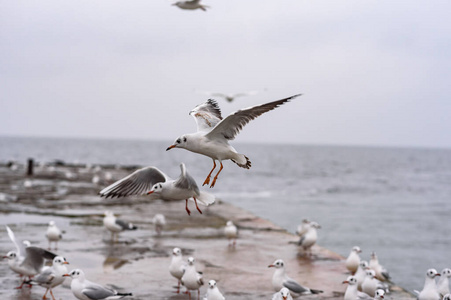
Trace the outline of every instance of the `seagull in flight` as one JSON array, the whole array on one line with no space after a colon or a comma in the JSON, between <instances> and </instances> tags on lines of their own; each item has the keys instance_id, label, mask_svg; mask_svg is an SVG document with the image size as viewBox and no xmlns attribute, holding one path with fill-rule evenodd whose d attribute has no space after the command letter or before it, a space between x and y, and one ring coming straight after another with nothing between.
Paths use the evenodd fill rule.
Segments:
<instances>
[{"instance_id":1,"label":"seagull in flight","mask_svg":"<svg viewBox=\"0 0 451 300\"><path fill-rule=\"evenodd\" d=\"M229 94L217 92L199 91L199 93L205 94L209 96L210 97L219 97L223 98L229 102L231 102L235 100L235 99L239 97L252 96L257 94L260 92L255 90L256 91L243 92L231 94Z\"/></svg>"},{"instance_id":2,"label":"seagull in flight","mask_svg":"<svg viewBox=\"0 0 451 300\"><path fill-rule=\"evenodd\" d=\"M171 4L178 7L182 9L189 10L201 9L201 10L205 11L207 10L205 9L210 7L202 4L200 4L200 0L193 0L189 1L179 1L175 3Z\"/></svg>"},{"instance_id":3,"label":"seagull in flight","mask_svg":"<svg viewBox=\"0 0 451 300\"><path fill-rule=\"evenodd\" d=\"M197 132L183 135L177 138L175 142L166 149L166 151L176 148L181 148L210 157L215 164L202 185L209 184L212 173L216 167L216 159L220 164L220 168L209 187L213 188L219 175L223 168L222 161L230 159L240 167L247 169L251 168L251 162L247 156L237 153L235 149L227 143L229 140L233 140L243 127L251 121L264 113L268 112L293 99L301 95L300 94L268 103L239 110L231 114L224 119L222 118L220 109L216 101L211 99L207 100L206 102L195 107L190 113L194 118L197 124Z\"/></svg>"},{"instance_id":4,"label":"seagull in flight","mask_svg":"<svg viewBox=\"0 0 451 300\"><path fill-rule=\"evenodd\" d=\"M150 195L151 200L159 199L169 201L186 200L186 210L189 216L191 212L188 208L188 200L193 199L197 209L202 215L202 212L198 206L198 202L205 206L209 206L215 202L215 195L200 191L194 179L189 174L186 169L185 165L180 163L181 173L179 177L175 180L172 179L156 167L147 167L139 169L133 173L103 189L99 193L101 197L124 197L132 195Z\"/></svg>"}]
</instances>

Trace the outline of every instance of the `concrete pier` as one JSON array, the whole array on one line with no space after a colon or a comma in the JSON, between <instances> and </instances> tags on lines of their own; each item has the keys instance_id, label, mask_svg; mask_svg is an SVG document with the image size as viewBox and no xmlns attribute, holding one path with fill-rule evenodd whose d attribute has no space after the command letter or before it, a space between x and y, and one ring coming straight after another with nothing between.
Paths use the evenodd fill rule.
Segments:
<instances>
[{"instance_id":1,"label":"concrete pier","mask_svg":"<svg viewBox=\"0 0 451 300\"><path fill-rule=\"evenodd\" d=\"M217 280L217 286L227 299L270 299L274 292L271 281L274 270L267 266L279 258L284 259L288 275L307 287L323 290L323 294L302 296L302 299L342 299L346 286L341 283L348 276L343 257L319 246L314 246L312 257L301 256L296 243L298 237L264 219L219 200L208 208L201 206L202 215L195 208L194 203L190 202L191 217L186 214L184 201L179 202L147 201L145 196L122 199L107 200L97 196L98 191L113 181L127 175L131 170L111 168L107 170L113 177L107 180L101 175L97 184L92 177L100 171L83 167L62 165L35 169L33 179L24 177L23 170L13 170L0 165L0 217L2 228L8 223L19 239L29 239L34 246L48 248L45 233L49 221L54 220L58 226L66 232L57 250L52 251L65 257L70 262L69 269L79 268L84 270L89 280L110 286L121 292L132 292L134 296L129 299L188 299L188 295L174 293L177 280L170 275L168 269L173 247L181 248L185 259L192 255L196 260L196 268L203 273L205 284L201 289L201 298L205 295L209 279ZM7 262L3 260L0 270L0 294L3 299L40 299L45 292L44 288L37 286L31 289L13 290L19 283L19 278L7 267ZM132 222L140 228L135 231L122 232L117 243L112 243L110 233L102 226L103 212L110 209L122 219ZM239 237L235 247L230 247L222 231L227 220L231 220L239 227ZM161 235L156 235L151 218L158 213L165 214L167 224ZM69 288L70 280L66 279L64 286L55 288L54 293L57 299L75 299ZM0 251L3 255L14 248L3 228L0 240ZM413 296L396 286L392 286L391 299L416 299ZM193 292L192 299L197 299L197 295Z\"/></svg>"}]
</instances>

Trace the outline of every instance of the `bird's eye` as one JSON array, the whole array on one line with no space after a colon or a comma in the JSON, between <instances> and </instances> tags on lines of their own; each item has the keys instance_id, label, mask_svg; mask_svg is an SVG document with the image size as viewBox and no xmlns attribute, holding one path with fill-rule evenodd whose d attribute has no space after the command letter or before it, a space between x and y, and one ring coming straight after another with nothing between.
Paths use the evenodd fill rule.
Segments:
<instances>
[{"instance_id":1,"label":"bird's eye","mask_svg":"<svg viewBox=\"0 0 451 300\"><path fill-rule=\"evenodd\" d=\"M177 139L176 142L177 143L179 144L181 142L180 139Z\"/></svg>"},{"instance_id":2,"label":"bird's eye","mask_svg":"<svg viewBox=\"0 0 451 300\"><path fill-rule=\"evenodd\" d=\"M183 140L185 143L187 141L186 137L184 137Z\"/></svg>"}]
</instances>

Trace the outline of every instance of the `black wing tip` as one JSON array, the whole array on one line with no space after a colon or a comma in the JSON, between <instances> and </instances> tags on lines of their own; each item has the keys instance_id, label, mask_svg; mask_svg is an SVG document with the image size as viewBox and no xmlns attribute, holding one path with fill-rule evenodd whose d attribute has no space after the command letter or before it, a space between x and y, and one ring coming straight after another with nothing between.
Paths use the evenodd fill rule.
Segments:
<instances>
[{"instance_id":1,"label":"black wing tip","mask_svg":"<svg viewBox=\"0 0 451 300\"><path fill-rule=\"evenodd\" d=\"M118 293L115 295L122 296L133 296L133 294L131 293Z\"/></svg>"},{"instance_id":2,"label":"black wing tip","mask_svg":"<svg viewBox=\"0 0 451 300\"><path fill-rule=\"evenodd\" d=\"M324 292L321 290L310 289L313 295L314 294L319 294Z\"/></svg>"}]
</instances>

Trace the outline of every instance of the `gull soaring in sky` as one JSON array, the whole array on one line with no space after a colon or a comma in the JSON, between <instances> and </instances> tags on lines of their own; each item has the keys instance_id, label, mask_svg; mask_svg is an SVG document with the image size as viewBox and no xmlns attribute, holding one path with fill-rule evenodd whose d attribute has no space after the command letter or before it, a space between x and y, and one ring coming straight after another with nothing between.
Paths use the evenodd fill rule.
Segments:
<instances>
[{"instance_id":1,"label":"gull soaring in sky","mask_svg":"<svg viewBox=\"0 0 451 300\"><path fill-rule=\"evenodd\" d=\"M191 10L200 9L204 11L206 11L206 8L209 8L209 6L204 5L200 3L200 0L193 0L189 1L179 1L175 3L171 4L185 10Z\"/></svg>"},{"instance_id":2,"label":"gull soaring in sky","mask_svg":"<svg viewBox=\"0 0 451 300\"><path fill-rule=\"evenodd\" d=\"M175 180L172 179L156 167L146 167L138 170L124 178L116 182L105 188L99 193L101 197L124 197L132 195L149 195L152 200L159 199L169 201L186 200L186 210L189 216L191 212L188 208L188 200L194 200L198 212L203 213L198 206L198 202L205 206L209 206L215 202L215 195L200 191L195 181L187 171L185 165L180 163L181 173L179 177Z\"/></svg>"},{"instance_id":3,"label":"gull soaring in sky","mask_svg":"<svg viewBox=\"0 0 451 300\"><path fill-rule=\"evenodd\" d=\"M212 173L216 167L216 159L220 164L220 168L209 187L213 188L218 177L223 168L222 161L230 159L240 167L247 169L251 168L251 163L248 157L242 154L237 153L235 149L227 143L229 140L233 140L243 127L252 120L265 113L299 96L299 94L287 98L272 102L239 110L231 114L224 119L222 118L220 109L216 101L210 99L194 108L190 113L194 118L197 124L197 132L189 134L185 134L177 138L174 143L167 148L167 151L174 148L180 148L210 157L213 161L214 165L203 184L209 184Z\"/></svg>"},{"instance_id":4,"label":"gull soaring in sky","mask_svg":"<svg viewBox=\"0 0 451 300\"><path fill-rule=\"evenodd\" d=\"M257 94L259 92L257 91L242 92L240 93L228 94L217 92L199 91L199 93L205 94L211 97L219 97L223 98L229 102L231 102L235 100L235 99L239 97L252 96Z\"/></svg>"}]
</instances>

